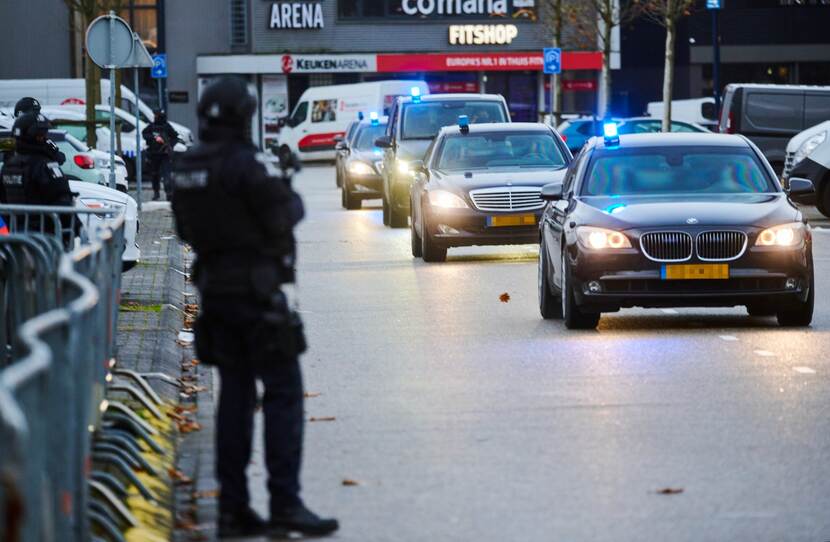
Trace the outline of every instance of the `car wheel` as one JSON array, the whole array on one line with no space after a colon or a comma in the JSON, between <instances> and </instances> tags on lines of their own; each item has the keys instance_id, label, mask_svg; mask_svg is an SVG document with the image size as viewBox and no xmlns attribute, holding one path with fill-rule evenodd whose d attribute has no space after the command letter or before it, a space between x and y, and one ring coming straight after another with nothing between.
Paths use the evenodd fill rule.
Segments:
<instances>
[{"instance_id":1,"label":"car wheel","mask_svg":"<svg viewBox=\"0 0 830 542\"><path fill-rule=\"evenodd\" d=\"M389 208L389 225L393 228L404 228L408 226L408 217L406 213L399 210L396 207L393 203L390 203Z\"/></svg>"},{"instance_id":2,"label":"car wheel","mask_svg":"<svg viewBox=\"0 0 830 542\"><path fill-rule=\"evenodd\" d=\"M442 262L446 261L447 252L447 248L439 246L431 239L428 226L425 217L422 217L422 226L423 234L421 237L421 253L425 262Z\"/></svg>"},{"instance_id":3,"label":"car wheel","mask_svg":"<svg viewBox=\"0 0 830 542\"><path fill-rule=\"evenodd\" d=\"M543 239L540 245L538 264L538 292L540 313L543 319L561 319L563 306L561 302L561 295L554 295L549 279L549 264L546 246Z\"/></svg>"},{"instance_id":4,"label":"car wheel","mask_svg":"<svg viewBox=\"0 0 830 542\"><path fill-rule=\"evenodd\" d=\"M353 210L360 209L362 205L362 200L351 193L350 187L347 179L344 179L343 185L341 189L341 203L343 208L349 210Z\"/></svg>"},{"instance_id":5,"label":"car wheel","mask_svg":"<svg viewBox=\"0 0 830 542\"><path fill-rule=\"evenodd\" d=\"M411 222L410 230L411 234L411 250L413 258L419 258L423 256L422 247L422 241L420 237L417 232L413 213L413 218ZM412 208L414 209L414 205Z\"/></svg>"},{"instance_id":6,"label":"car wheel","mask_svg":"<svg viewBox=\"0 0 830 542\"><path fill-rule=\"evenodd\" d=\"M382 198L382 210L383 224L388 227L390 223L389 210L389 205L386 197L384 195Z\"/></svg>"},{"instance_id":7,"label":"car wheel","mask_svg":"<svg viewBox=\"0 0 830 542\"><path fill-rule=\"evenodd\" d=\"M562 268L561 309L565 325L569 329L595 329L599 323L600 317L600 313L587 313L582 311L576 301L571 281L571 269L569 261L567 257L565 248L563 242L562 255Z\"/></svg>"},{"instance_id":8,"label":"car wheel","mask_svg":"<svg viewBox=\"0 0 830 542\"><path fill-rule=\"evenodd\" d=\"M827 183L826 185L820 193L816 203L817 208L825 217L830 217L830 183Z\"/></svg>"},{"instance_id":9,"label":"car wheel","mask_svg":"<svg viewBox=\"0 0 830 542\"><path fill-rule=\"evenodd\" d=\"M811 274L810 280L808 297L804 302L800 302L796 305L777 312L777 319L780 326L787 327L804 327L809 326L813 318L814 306L814 297L815 291L814 282L814 278Z\"/></svg>"}]
</instances>

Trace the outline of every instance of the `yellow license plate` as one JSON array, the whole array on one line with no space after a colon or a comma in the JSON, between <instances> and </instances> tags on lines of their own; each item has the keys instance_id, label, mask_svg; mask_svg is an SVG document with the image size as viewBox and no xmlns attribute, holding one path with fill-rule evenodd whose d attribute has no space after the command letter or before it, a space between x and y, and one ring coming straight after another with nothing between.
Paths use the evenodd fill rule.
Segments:
<instances>
[{"instance_id":1,"label":"yellow license plate","mask_svg":"<svg viewBox=\"0 0 830 542\"><path fill-rule=\"evenodd\" d=\"M690 264L663 265L661 272L661 278L664 280L722 280L729 279L729 264L700 264L696 265Z\"/></svg>"},{"instance_id":2,"label":"yellow license plate","mask_svg":"<svg viewBox=\"0 0 830 542\"><path fill-rule=\"evenodd\" d=\"M529 214L525 215L517 215L495 216L488 217L487 221L487 225L493 227L525 226L531 226L536 224L536 218L534 214Z\"/></svg>"}]
</instances>

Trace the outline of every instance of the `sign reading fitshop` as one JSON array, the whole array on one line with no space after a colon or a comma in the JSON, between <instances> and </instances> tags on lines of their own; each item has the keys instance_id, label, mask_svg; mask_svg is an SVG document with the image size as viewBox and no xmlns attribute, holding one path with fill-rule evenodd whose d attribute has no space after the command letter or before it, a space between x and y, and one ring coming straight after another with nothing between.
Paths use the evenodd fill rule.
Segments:
<instances>
[{"instance_id":1,"label":"sign reading fitshop","mask_svg":"<svg viewBox=\"0 0 830 542\"><path fill-rule=\"evenodd\" d=\"M273 2L271 6L271 12L269 24L269 28L274 29L320 29L324 28L324 20L321 2Z\"/></svg>"}]
</instances>

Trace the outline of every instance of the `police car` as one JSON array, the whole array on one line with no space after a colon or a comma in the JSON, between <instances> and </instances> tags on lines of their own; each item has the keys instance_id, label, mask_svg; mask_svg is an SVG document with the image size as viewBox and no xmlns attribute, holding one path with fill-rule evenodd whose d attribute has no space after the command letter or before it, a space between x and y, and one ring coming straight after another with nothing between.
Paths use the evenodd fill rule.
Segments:
<instances>
[{"instance_id":1,"label":"police car","mask_svg":"<svg viewBox=\"0 0 830 542\"><path fill-rule=\"evenodd\" d=\"M467 116L461 116L458 125L442 128L422 161L412 162L415 173L410 195L412 213L411 228L412 255L428 262L437 262L446 260L447 248L460 246L525 244L538 242L538 221L545 203L541 198L541 187L553 181L561 181L572 157L561 137L550 126L534 123L503 123L470 125Z\"/></svg>"},{"instance_id":2,"label":"police car","mask_svg":"<svg viewBox=\"0 0 830 542\"><path fill-rule=\"evenodd\" d=\"M603 138L592 138L570 167L564 181L544 186L541 197L548 201L540 225L541 241L538 272L539 305L542 318L562 318L568 328L596 328L601 314L627 307L745 306L751 316L775 316L782 326L807 326L811 323L815 296L811 230L795 202L812 196L813 185L805 179L792 179L788 191L783 190L771 166L754 144L742 136L713 134L645 134L618 136L615 123L605 125Z\"/></svg>"},{"instance_id":3,"label":"police car","mask_svg":"<svg viewBox=\"0 0 830 542\"><path fill-rule=\"evenodd\" d=\"M341 200L343 208L351 210L360 208L364 199L376 199L382 196L382 152L373 142L386 131L387 117L379 118L377 113L372 112L369 119L361 121L355 130L346 150L347 154L343 162Z\"/></svg>"},{"instance_id":4,"label":"police car","mask_svg":"<svg viewBox=\"0 0 830 542\"><path fill-rule=\"evenodd\" d=\"M389 117L389 124L385 135L377 139L376 145L384 150L383 165L383 223L392 227L406 227L409 213L409 197L410 185L413 180L412 161L423 159L425 151L442 127L456 124L458 117L465 114L471 124L510 122L510 114L503 96L488 94L435 94L422 96L418 87L413 87L411 96L398 98Z\"/></svg>"}]
</instances>

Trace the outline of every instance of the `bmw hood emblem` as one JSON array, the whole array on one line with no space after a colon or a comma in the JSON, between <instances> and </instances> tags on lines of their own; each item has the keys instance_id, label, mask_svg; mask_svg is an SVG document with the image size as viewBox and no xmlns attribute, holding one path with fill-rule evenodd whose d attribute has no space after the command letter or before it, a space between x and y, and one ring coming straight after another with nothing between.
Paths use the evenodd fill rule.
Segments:
<instances>
[{"instance_id":1,"label":"bmw hood emblem","mask_svg":"<svg viewBox=\"0 0 830 542\"><path fill-rule=\"evenodd\" d=\"M699 221L697 218L691 217L686 220L686 223L690 225L694 225L699 223Z\"/></svg>"}]
</instances>

